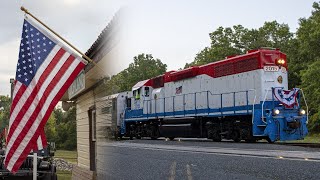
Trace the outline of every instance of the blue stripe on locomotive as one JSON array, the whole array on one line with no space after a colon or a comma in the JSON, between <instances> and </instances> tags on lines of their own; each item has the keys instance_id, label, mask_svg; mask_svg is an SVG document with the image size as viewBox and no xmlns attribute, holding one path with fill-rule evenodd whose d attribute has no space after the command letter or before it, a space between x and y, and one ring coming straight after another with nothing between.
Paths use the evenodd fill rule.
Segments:
<instances>
[{"instance_id":1,"label":"blue stripe on locomotive","mask_svg":"<svg viewBox=\"0 0 320 180\"><path fill-rule=\"evenodd\" d=\"M275 102L271 101L266 101L264 104L264 111L269 109L269 113L265 111L264 116L265 122L263 122L262 117L262 103L254 105L253 122L253 136L268 136L272 141L281 140L281 141L302 139L308 134L307 125L307 115L299 116L299 108L287 109L282 106L275 107L280 110L280 114L276 116L273 116L272 110L275 106ZM231 116L252 115L253 105L245 105L243 106L226 107L214 109L209 108L179 111L148 114L143 114L143 109L133 110L126 110L125 115L124 122L121 126L121 134L126 134L126 128L125 126L126 122L146 121L160 117L173 117L177 116L182 117L184 116L189 117L193 116L212 117ZM288 127L288 123L293 121L297 121L301 124L300 128L293 129ZM243 111L239 114L238 111Z\"/></svg>"}]
</instances>

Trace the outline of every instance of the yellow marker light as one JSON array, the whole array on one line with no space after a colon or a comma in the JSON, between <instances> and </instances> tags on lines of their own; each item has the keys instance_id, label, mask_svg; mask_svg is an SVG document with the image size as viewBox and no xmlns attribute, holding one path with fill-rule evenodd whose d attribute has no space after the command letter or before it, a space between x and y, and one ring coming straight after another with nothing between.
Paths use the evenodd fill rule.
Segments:
<instances>
[{"instance_id":1,"label":"yellow marker light","mask_svg":"<svg viewBox=\"0 0 320 180\"><path fill-rule=\"evenodd\" d=\"M279 159L283 159L283 157L282 156L278 156Z\"/></svg>"},{"instance_id":2,"label":"yellow marker light","mask_svg":"<svg viewBox=\"0 0 320 180\"><path fill-rule=\"evenodd\" d=\"M310 160L308 158L304 158L306 160Z\"/></svg>"},{"instance_id":3,"label":"yellow marker light","mask_svg":"<svg viewBox=\"0 0 320 180\"><path fill-rule=\"evenodd\" d=\"M284 65L285 64L285 60L283 59L278 59L276 63L279 65Z\"/></svg>"}]
</instances>

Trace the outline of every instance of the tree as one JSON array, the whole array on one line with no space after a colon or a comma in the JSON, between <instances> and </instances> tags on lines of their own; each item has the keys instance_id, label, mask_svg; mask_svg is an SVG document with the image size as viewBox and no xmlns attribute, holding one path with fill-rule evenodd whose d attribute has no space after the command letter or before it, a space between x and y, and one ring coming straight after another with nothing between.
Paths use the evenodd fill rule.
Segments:
<instances>
[{"instance_id":1,"label":"tree","mask_svg":"<svg viewBox=\"0 0 320 180\"><path fill-rule=\"evenodd\" d=\"M310 116L309 123L309 127L312 132L320 132L320 110L319 106L320 100L320 78L319 74L320 70L320 29L320 6L319 2L313 2L313 8L312 15L307 18L301 18L299 21L299 27L296 34L296 40L292 44L293 49L290 53L290 58L291 60L289 65L290 71L294 73L292 77L291 82L295 82L297 85L301 86L305 93L307 101L309 106Z\"/></svg>"},{"instance_id":2,"label":"tree","mask_svg":"<svg viewBox=\"0 0 320 180\"><path fill-rule=\"evenodd\" d=\"M320 106L319 108L320 100L320 59L319 59L315 61L315 62L308 66L308 69L301 71L301 77L302 83L301 87L303 88L308 104L310 112L309 117L310 117L309 126L311 129L311 131L315 131L320 132Z\"/></svg>"},{"instance_id":3,"label":"tree","mask_svg":"<svg viewBox=\"0 0 320 180\"><path fill-rule=\"evenodd\" d=\"M45 126L45 131L46 137L48 142L55 142L56 136L57 135L56 130L56 119L54 115L54 113L52 113L49 118Z\"/></svg>"},{"instance_id":4,"label":"tree","mask_svg":"<svg viewBox=\"0 0 320 180\"><path fill-rule=\"evenodd\" d=\"M8 126L9 122L10 114L10 110L11 98L8 96L0 96L0 130L1 130L6 127Z\"/></svg>"},{"instance_id":5,"label":"tree","mask_svg":"<svg viewBox=\"0 0 320 180\"><path fill-rule=\"evenodd\" d=\"M66 111L65 111L60 110L62 109L56 108L53 113L56 118L56 136L55 140L57 148L59 149L72 150L76 149L77 144L76 133L76 109L77 108L73 107Z\"/></svg>"},{"instance_id":6,"label":"tree","mask_svg":"<svg viewBox=\"0 0 320 180\"><path fill-rule=\"evenodd\" d=\"M138 82L142 80L151 79L149 78L155 77L162 74L166 72L167 66L167 65L162 63L160 59L156 59L150 54L146 54L142 53L137 56L134 57L134 62L130 64L128 68L122 71L116 75L112 77L112 78L108 85L110 90L110 87L114 90L117 90L117 92L128 91ZM112 92L115 93L114 91Z\"/></svg>"},{"instance_id":7,"label":"tree","mask_svg":"<svg viewBox=\"0 0 320 180\"><path fill-rule=\"evenodd\" d=\"M245 28L241 25L237 25L232 27L233 28L227 27L225 28L221 27L209 34L211 42L210 47L206 47L196 55L195 60L189 64L185 64L185 68L195 65L201 65L223 59L228 56L242 54L251 49L256 49L262 47L270 47L279 48L286 52L290 47L290 43L293 38L293 34L291 33L287 24L279 24L276 20L271 22L265 22L263 26L258 29L251 29Z\"/></svg>"}]
</instances>

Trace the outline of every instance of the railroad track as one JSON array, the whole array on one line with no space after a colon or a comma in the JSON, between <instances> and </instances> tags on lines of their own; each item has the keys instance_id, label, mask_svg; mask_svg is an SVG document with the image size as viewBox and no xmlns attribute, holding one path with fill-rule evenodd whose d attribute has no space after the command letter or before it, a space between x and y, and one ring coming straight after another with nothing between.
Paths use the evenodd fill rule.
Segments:
<instances>
[{"instance_id":1,"label":"railroad track","mask_svg":"<svg viewBox=\"0 0 320 180\"><path fill-rule=\"evenodd\" d=\"M277 143L281 145L294 146L299 146L303 147L316 148L320 148L320 143Z\"/></svg>"}]
</instances>

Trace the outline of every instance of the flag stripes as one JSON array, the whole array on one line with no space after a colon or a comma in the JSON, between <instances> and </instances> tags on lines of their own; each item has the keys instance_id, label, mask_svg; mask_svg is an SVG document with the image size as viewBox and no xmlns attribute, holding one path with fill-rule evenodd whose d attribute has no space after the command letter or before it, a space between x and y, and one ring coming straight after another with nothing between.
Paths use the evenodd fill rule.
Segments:
<instances>
[{"instance_id":1,"label":"flag stripes","mask_svg":"<svg viewBox=\"0 0 320 180\"><path fill-rule=\"evenodd\" d=\"M85 65L81 60L77 59L69 53L62 49L57 44L39 68L34 78L28 87L17 81L16 84L17 90L15 94L11 111L12 113L10 119L10 130L8 136L8 144L7 148L8 150L5 162L7 169L14 172L19 168L23 161L32 149L35 149L35 145L43 143L41 137L43 137L41 133L56 103L60 100L64 93ZM23 131L23 129L28 129L28 131Z\"/></svg>"},{"instance_id":2,"label":"flag stripes","mask_svg":"<svg viewBox=\"0 0 320 180\"><path fill-rule=\"evenodd\" d=\"M20 96L15 96L14 98L14 102L17 98L17 104L12 104L13 107L15 107L12 111L10 117L9 131L7 139L10 144L10 139L18 125L20 125L20 130L21 132L23 126L24 126L30 115L28 113L24 120L23 124L20 124L20 122L26 113L32 111L37 102L33 102L37 96L41 98L41 94L38 94L39 91L41 87L45 88L45 86L42 86L44 82L47 78L48 76L51 72L52 66L55 66L59 61L65 51L63 50L58 46L57 47L53 49L52 53L50 53L46 61L43 62L43 63L38 70L34 78L28 87L18 81L17 80L16 85L20 86L19 93L21 88L26 90L25 91L21 91L22 95ZM10 145L9 143L8 146Z\"/></svg>"}]
</instances>

